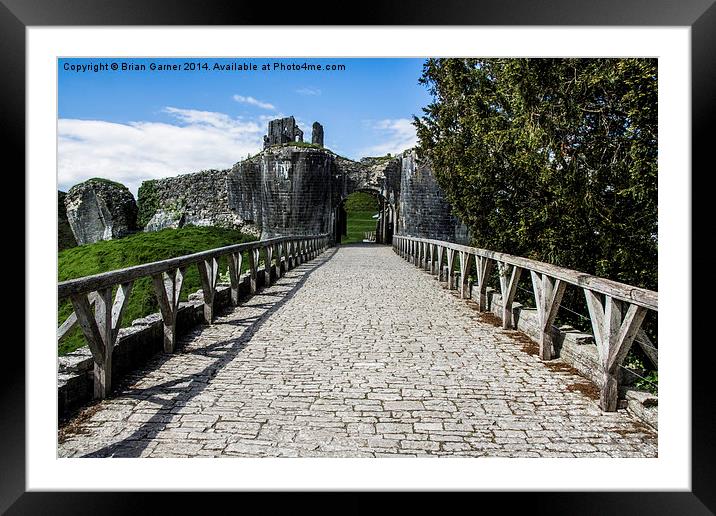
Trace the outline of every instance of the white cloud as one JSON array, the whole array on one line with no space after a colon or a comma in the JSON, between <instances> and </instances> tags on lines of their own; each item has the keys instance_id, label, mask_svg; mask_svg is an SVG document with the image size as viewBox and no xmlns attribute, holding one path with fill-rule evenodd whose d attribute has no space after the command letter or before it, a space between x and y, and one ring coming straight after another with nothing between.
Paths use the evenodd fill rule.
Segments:
<instances>
[{"instance_id":1,"label":"white cloud","mask_svg":"<svg viewBox=\"0 0 716 516\"><path fill-rule=\"evenodd\" d=\"M307 96L317 96L321 95L322 91L320 89L308 87L307 87L296 90L296 93Z\"/></svg>"},{"instance_id":2,"label":"white cloud","mask_svg":"<svg viewBox=\"0 0 716 516\"><path fill-rule=\"evenodd\" d=\"M261 101L250 96L243 96L236 94L238 95L233 95L233 99L237 102L256 106L263 109L273 110L276 109L274 105L266 102Z\"/></svg>"},{"instance_id":3,"label":"white cloud","mask_svg":"<svg viewBox=\"0 0 716 516\"><path fill-rule=\"evenodd\" d=\"M124 183L136 196L138 187L144 180L167 177L212 168L221 169L230 167L249 153L256 154L262 147L263 125L256 121L233 118L223 113L166 107L164 111L176 118L177 124L143 121L124 124L97 120L59 119L58 124L58 181L60 189L66 191L73 185L93 177L100 177Z\"/></svg>"},{"instance_id":4,"label":"white cloud","mask_svg":"<svg viewBox=\"0 0 716 516\"><path fill-rule=\"evenodd\" d=\"M417 138L415 128L412 124L412 119L401 118L399 119L385 119L377 121L369 121L367 124L374 134L374 138L381 142L365 148L360 151L360 156L382 156L388 153L397 154L407 149L414 147L417 143Z\"/></svg>"}]
</instances>

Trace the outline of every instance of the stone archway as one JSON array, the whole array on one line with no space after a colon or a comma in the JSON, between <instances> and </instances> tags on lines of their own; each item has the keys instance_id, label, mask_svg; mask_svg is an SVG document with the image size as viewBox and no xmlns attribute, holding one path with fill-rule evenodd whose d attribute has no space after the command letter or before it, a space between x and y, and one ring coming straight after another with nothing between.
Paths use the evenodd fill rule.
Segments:
<instances>
[{"instance_id":1,"label":"stone archway","mask_svg":"<svg viewBox=\"0 0 716 516\"><path fill-rule=\"evenodd\" d=\"M395 212L394 207L378 188L366 186L359 186L359 187L342 196L334 209L332 226L335 243L341 243L342 238L347 235L347 229L348 215L345 207L345 203L351 195L361 192L375 197L378 205L377 210L378 214L375 227L375 243L380 244L391 244L394 230Z\"/></svg>"}]
</instances>

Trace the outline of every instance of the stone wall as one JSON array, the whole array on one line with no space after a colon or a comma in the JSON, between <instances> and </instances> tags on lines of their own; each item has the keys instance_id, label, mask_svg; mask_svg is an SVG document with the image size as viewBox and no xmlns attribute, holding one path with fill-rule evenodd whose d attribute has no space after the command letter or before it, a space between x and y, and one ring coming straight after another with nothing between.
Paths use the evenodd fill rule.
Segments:
<instances>
[{"instance_id":1,"label":"stone wall","mask_svg":"<svg viewBox=\"0 0 716 516\"><path fill-rule=\"evenodd\" d=\"M153 199L157 209L145 227L147 231L154 231L169 227L179 227L189 224L197 226L217 226L241 230L248 233L256 234L257 230L234 209L235 200L231 191L231 170L209 170L152 181ZM141 208L147 194L144 185L139 193L139 203Z\"/></svg>"},{"instance_id":2,"label":"stone wall","mask_svg":"<svg viewBox=\"0 0 716 516\"><path fill-rule=\"evenodd\" d=\"M66 193L58 190L58 251L77 246L77 242L70 226L67 216L65 204Z\"/></svg>"},{"instance_id":3,"label":"stone wall","mask_svg":"<svg viewBox=\"0 0 716 516\"><path fill-rule=\"evenodd\" d=\"M402 155L400 185L399 214L397 232L403 235L441 240L464 244L468 244L468 235L467 228L452 214L450 206L436 180L432 169L428 163L418 160L414 151L407 151Z\"/></svg>"},{"instance_id":4,"label":"stone wall","mask_svg":"<svg viewBox=\"0 0 716 516\"><path fill-rule=\"evenodd\" d=\"M145 229L152 230L185 225L213 225L232 228L263 238L292 234L314 234L334 231L337 209L346 197L356 191L369 191L381 196L393 210L398 223L394 230L403 234L464 243L468 240L467 228L454 216L429 166L419 162L412 150L393 157L364 158L357 162L338 156L326 149L289 144L271 146L255 156L235 164L231 169L203 171L144 183L139 192L140 213L145 213L150 201L156 207Z\"/></svg>"},{"instance_id":5,"label":"stone wall","mask_svg":"<svg viewBox=\"0 0 716 516\"><path fill-rule=\"evenodd\" d=\"M80 245L127 236L137 230L137 205L132 194L125 186L118 183L97 178L93 178L72 187L67 193L64 199L67 219L77 243Z\"/></svg>"},{"instance_id":6,"label":"stone wall","mask_svg":"<svg viewBox=\"0 0 716 516\"><path fill-rule=\"evenodd\" d=\"M327 232L331 204L335 166L332 154L324 150L290 146L272 147L255 157L236 164L230 171L229 188L230 205L244 220L252 222L260 230L261 238L292 234L314 234Z\"/></svg>"},{"instance_id":7,"label":"stone wall","mask_svg":"<svg viewBox=\"0 0 716 516\"><path fill-rule=\"evenodd\" d=\"M281 146L272 146L255 156L236 164L229 170L212 170L145 182L139 190L139 211L146 212L145 203L153 203L156 208L145 229L151 231L188 224L230 227L264 238L292 234L313 234L330 232L334 209L351 193L358 190L369 190L385 196L392 203L396 203L400 193L400 158L368 158L356 162L339 157L327 150L288 144Z\"/></svg>"}]
</instances>

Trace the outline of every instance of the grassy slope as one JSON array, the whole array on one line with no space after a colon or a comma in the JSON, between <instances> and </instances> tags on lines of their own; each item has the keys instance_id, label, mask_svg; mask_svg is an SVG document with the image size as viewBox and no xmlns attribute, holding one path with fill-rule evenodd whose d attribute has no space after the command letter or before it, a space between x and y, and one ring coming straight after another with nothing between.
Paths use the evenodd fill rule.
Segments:
<instances>
[{"instance_id":1,"label":"grassy slope","mask_svg":"<svg viewBox=\"0 0 716 516\"><path fill-rule=\"evenodd\" d=\"M238 231L212 227L185 227L178 229L168 229L157 232L140 233L120 239L100 242L76 247L58 252L58 280L63 281L89 275L174 257L256 239ZM142 278L135 283L123 317L122 326L128 326L132 320L159 311L149 278ZM60 344L58 349L60 356L87 344L79 328L75 328ZM197 268L193 266L187 269L181 299L186 300L189 293L194 292L201 287ZM58 312L58 326L73 312L69 301L65 301L60 304ZM220 272L226 272L227 265L224 259L220 264ZM244 256L242 269L246 270L248 258Z\"/></svg>"},{"instance_id":2,"label":"grassy slope","mask_svg":"<svg viewBox=\"0 0 716 516\"><path fill-rule=\"evenodd\" d=\"M376 219L371 218L379 211L377 199L372 195L361 192L356 192L348 197L345 202L345 207L347 214L347 237L342 238L342 243L349 243L362 242L365 231L375 231L376 227Z\"/></svg>"}]
</instances>

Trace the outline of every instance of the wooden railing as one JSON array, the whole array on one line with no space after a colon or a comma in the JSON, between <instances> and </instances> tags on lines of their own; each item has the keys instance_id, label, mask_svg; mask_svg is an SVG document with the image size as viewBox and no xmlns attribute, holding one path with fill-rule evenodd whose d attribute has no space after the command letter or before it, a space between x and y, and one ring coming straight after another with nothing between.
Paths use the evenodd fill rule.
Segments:
<instances>
[{"instance_id":1,"label":"wooden railing","mask_svg":"<svg viewBox=\"0 0 716 516\"><path fill-rule=\"evenodd\" d=\"M183 280L187 268L196 265L200 274L204 303L203 310L206 323L212 323L214 315L214 301L218 278L219 258L227 255L232 305L238 305L243 253L248 251L249 265L248 270L251 295L256 292L259 260L262 250L265 256L265 286L271 285L271 271L274 258L276 275L280 277L285 271L317 256L328 247L328 234L312 236L289 236L233 245L169 259L62 282L58 286L58 300L70 299L74 311L58 329L57 336L58 342L78 323L86 339L94 361L94 398L105 398L111 390L112 353L119 332L123 313L132 290L134 281L143 277L151 277L155 294L157 298L164 327L164 351L170 353L174 352L176 344L176 319ZM112 296L114 286L118 287L113 301Z\"/></svg>"},{"instance_id":2,"label":"wooden railing","mask_svg":"<svg viewBox=\"0 0 716 516\"><path fill-rule=\"evenodd\" d=\"M366 231L368 232L364 232L364 235L363 242L376 242L376 231Z\"/></svg>"},{"instance_id":3,"label":"wooden railing","mask_svg":"<svg viewBox=\"0 0 716 516\"><path fill-rule=\"evenodd\" d=\"M540 331L540 358L547 361L553 357L552 327L567 284L583 289L599 357L602 379L600 405L604 411L615 411L617 407L619 369L637 334L646 339L646 334L640 328L648 310L658 311L658 293L546 263L507 254L435 240L393 235L393 247L398 254L415 265L429 271L447 284L450 289L458 289L455 281L457 264L455 258L459 260L460 291L463 298L469 297L468 278L474 262L476 273L476 291L473 295L480 311L487 310L487 281L495 263L498 268L499 284L502 301L502 322L504 328L513 328L512 310L518 282L523 271L530 271ZM656 364L655 348L644 348L648 356Z\"/></svg>"}]
</instances>

